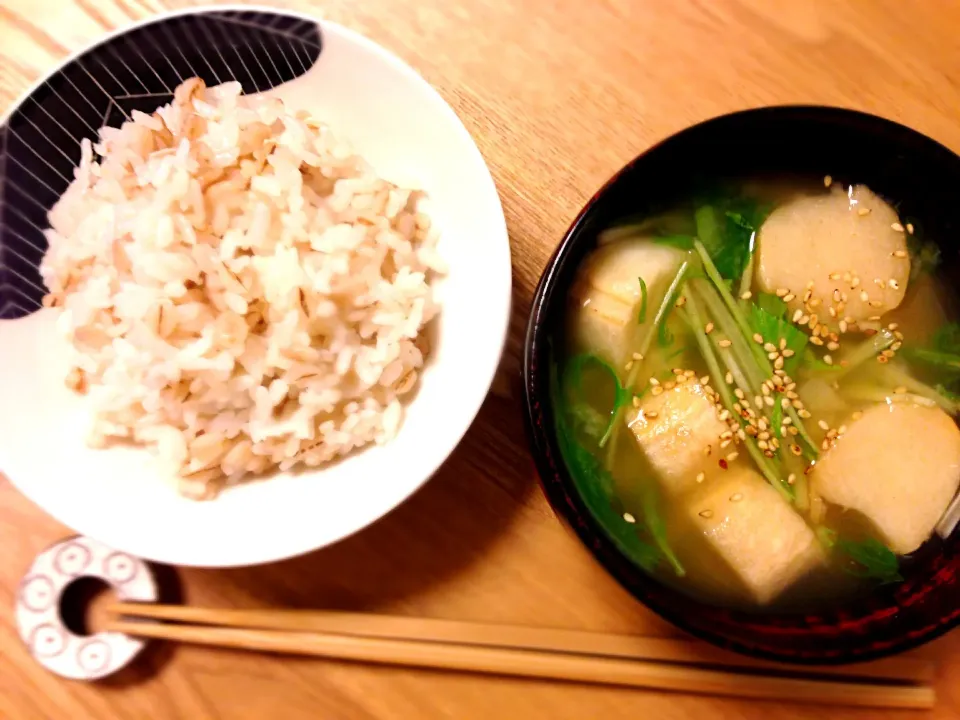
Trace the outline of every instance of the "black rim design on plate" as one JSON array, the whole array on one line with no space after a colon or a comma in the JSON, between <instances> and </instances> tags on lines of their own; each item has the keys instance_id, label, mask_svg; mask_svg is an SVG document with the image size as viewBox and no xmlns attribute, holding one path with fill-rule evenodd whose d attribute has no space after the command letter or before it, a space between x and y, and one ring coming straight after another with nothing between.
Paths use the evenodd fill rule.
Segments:
<instances>
[{"instance_id":1,"label":"black rim design on plate","mask_svg":"<svg viewBox=\"0 0 960 720\"><path fill-rule=\"evenodd\" d=\"M208 86L238 80L246 92L263 92L302 75L316 62L322 50L322 35L316 22L273 12L206 11L164 18L136 28L98 44L48 77L14 110L0 131L0 319L20 318L37 311L46 292L38 267L46 249L47 213L67 187L80 160L80 143L85 137L96 143L98 128L105 126L119 127L136 110L149 113L172 100L172 90L185 79L199 75Z\"/></svg>"}]
</instances>

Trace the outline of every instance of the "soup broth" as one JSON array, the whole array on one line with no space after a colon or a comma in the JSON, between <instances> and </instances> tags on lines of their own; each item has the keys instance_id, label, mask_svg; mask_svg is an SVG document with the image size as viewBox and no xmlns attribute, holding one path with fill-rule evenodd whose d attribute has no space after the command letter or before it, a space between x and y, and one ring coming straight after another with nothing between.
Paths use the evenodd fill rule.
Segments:
<instances>
[{"instance_id":1,"label":"soup broth","mask_svg":"<svg viewBox=\"0 0 960 720\"><path fill-rule=\"evenodd\" d=\"M712 602L748 608L808 608L879 584L901 581L901 564L933 535L952 532L960 473L960 433L954 419L960 407L960 332L937 279L938 254L916 225L866 186L843 186L826 179L822 182L742 183L712 197L606 229L576 274L552 384L558 436L567 465L585 502L624 552L655 577Z\"/></svg>"}]
</instances>

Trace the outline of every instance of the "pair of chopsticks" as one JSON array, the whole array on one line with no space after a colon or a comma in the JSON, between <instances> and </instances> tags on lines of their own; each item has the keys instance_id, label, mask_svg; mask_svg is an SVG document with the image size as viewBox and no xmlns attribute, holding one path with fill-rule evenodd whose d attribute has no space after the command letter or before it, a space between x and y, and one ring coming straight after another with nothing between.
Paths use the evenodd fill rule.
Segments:
<instances>
[{"instance_id":1,"label":"pair of chopsticks","mask_svg":"<svg viewBox=\"0 0 960 720\"><path fill-rule=\"evenodd\" d=\"M106 629L135 636L202 645L412 667L592 683L721 696L870 707L907 708L932 708L935 702L933 663L915 658L895 658L844 667L804 668L763 662L726 653L697 642L577 631L320 611L214 609L130 603L112 605Z\"/></svg>"}]
</instances>

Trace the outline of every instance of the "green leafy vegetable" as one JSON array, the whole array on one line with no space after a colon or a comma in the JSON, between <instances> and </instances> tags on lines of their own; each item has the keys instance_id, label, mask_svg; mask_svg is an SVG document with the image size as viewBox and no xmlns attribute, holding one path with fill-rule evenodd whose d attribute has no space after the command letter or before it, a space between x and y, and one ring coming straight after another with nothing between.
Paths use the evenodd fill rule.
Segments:
<instances>
[{"instance_id":1,"label":"green leafy vegetable","mask_svg":"<svg viewBox=\"0 0 960 720\"><path fill-rule=\"evenodd\" d=\"M792 375L804 352L808 341L808 336L788 321L785 315L786 308L785 303L782 311L769 300L766 305L775 308L776 315L764 309L759 303L751 305L749 309L749 323L754 332L761 335L765 343L771 343L779 348L781 339L786 340L784 350L788 349L793 351L793 355L784 361L784 370L788 375Z\"/></svg>"},{"instance_id":2,"label":"green leafy vegetable","mask_svg":"<svg viewBox=\"0 0 960 720\"><path fill-rule=\"evenodd\" d=\"M899 568L899 562L896 554L882 543L872 537L861 541L852 541L837 537L837 532L825 526L816 527L816 536L825 548L842 554L845 558L844 571L857 577L879 580L883 584L903 581Z\"/></svg>"},{"instance_id":3,"label":"green leafy vegetable","mask_svg":"<svg viewBox=\"0 0 960 720\"><path fill-rule=\"evenodd\" d=\"M658 548L673 568L677 577L686 575L684 568L670 546L667 538L666 525L660 507L660 498L656 486L652 480L648 479L642 484L640 496L641 504L647 529L652 536Z\"/></svg>"},{"instance_id":4,"label":"green leafy vegetable","mask_svg":"<svg viewBox=\"0 0 960 720\"><path fill-rule=\"evenodd\" d=\"M689 235L667 235L653 238L654 243L664 245L688 251L693 249L694 238Z\"/></svg>"},{"instance_id":5,"label":"green leafy vegetable","mask_svg":"<svg viewBox=\"0 0 960 720\"><path fill-rule=\"evenodd\" d=\"M655 504L650 505L651 514L646 517L650 534L654 536L656 544L645 541L639 534L644 526L629 522L614 509L614 480L595 456L577 442L566 418L568 410L564 401L557 365L552 361L550 368L550 385L552 405L555 411L555 426L561 454L568 468L577 491L591 513L604 528L611 538L631 559L648 572L654 570L663 557L667 557L680 575L684 572L666 542L664 524ZM572 385L569 366L564 379L564 385Z\"/></svg>"},{"instance_id":6,"label":"green leafy vegetable","mask_svg":"<svg viewBox=\"0 0 960 720\"><path fill-rule=\"evenodd\" d=\"M697 233L698 237L713 258L723 247L724 241L721 235L720 224L720 213L711 205L702 205L696 209L694 215Z\"/></svg>"},{"instance_id":7,"label":"green leafy vegetable","mask_svg":"<svg viewBox=\"0 0 960 720\"><path fill-rule=\"evenodd\" d=\"M614 426L616 418L621 407L632 401L633 394L621 385L618 374L611 366L595 355L589 354L581 354L570 360L564 376L564 383L573 413L580 422L595 428L595 422L588 419L592 416L583 406L590 407L582 398L583 373L590 365L607 375L613 387L613 405L609 413L600 442L601 446L608 440ZM593 409L596 414L600 413Z\"/></svg>"},{"instance_id":8,"label":"green leafy vegetable","mask_svg":"<svg viewBox=\"0 0 960 720\"><path fill-rule=\"evenodd\" d=\"M920 348L908 346L902 349L909 359L925 364L935 371L938 382L935 391L952 403L956 403L960 394L960 324L951 322L938 329L932 338L929 348Z\"/></svg>"},{"instance_id":9,"label":"green leafy vegetable","mask_svg":"<svg viewBox=\"0 0 960 720\"><path fill-rule=\"evenodd\" d=\"M836 542L835 549L848 557L853 563L844 569L854 576L879 580L883 584L904 581L899 571L899 562L895 553L878 540L871 538L858 542L850 541L839 538Z\"/></svg>"},{"instance_id":10,"label":"green leafy vegetable","mask_svg":"<svg viewBox=\"0 0 960 720\"><path fill-rule=\"evenodd\" d=\"M955 322L947 323L937 330L932 339L931 343L934 350L944 353L956 355L960 355L960 324Z\"/></svg>"},{"instance_id":11,"label":"green leafy vegetable","mask_svg":"<svg viewBox=\"0 0 960 720\"><path fill-rule=\"evenodd\" d=\"M756 294L755 303L757 306L778 320L786 320L788 309L787 304L780 298L773 294L760 292Z\"/></svg>"},{"instance_id":12,"label":"green leafy vegetable","mask_svg":"<svg viewBox=\"0 0 960 720\"><path fill-rule=\"evenodd\" d=\"M641 293L641 305L638 317L638 324L643 324L646 320L648 300L648 292L646 283L642 277L638 277Z\"/></svg>"},{"instance_id":13,"label":"green leafy vegetable","mask_svg":"<svg viewBox=\"0 0 960 720\"><path fill-rule=\"evenodd\" d=\"M718 200L712 203L699 206L695 211L694 216L698 237L708 252L721 277L728 281L742 281L747 267L753 254L756 233L770 210L744 198Z\"/></svg>"},{"instance_id":14,"label":"green leafy vegetable","mask_svg":"<svg viewBox=\"0 0 960 720\"><path fill-rule=\"evenodd\" d=\"M815 354L809 346L804 351L802 358L802 365L807 369L818 372L838 372L844 369L840 365L829 365L819 358Z\"/></svg>"}]
</instances>

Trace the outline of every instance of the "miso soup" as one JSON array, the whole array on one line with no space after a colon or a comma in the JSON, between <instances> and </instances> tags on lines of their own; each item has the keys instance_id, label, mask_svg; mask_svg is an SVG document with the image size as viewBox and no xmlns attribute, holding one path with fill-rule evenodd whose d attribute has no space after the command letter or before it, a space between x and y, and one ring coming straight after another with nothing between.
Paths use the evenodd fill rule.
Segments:
<instances>
[{"instance_id":1,"label":"miso soup","mask_svg":"<svg viewBox=\"0 0 960 720\"><path fill-rule=\"evenodd\" d=\"M740 184L708 199L680 204L663 213L606 229L576 273L553 385L557 431L564 457L583 499L625 553L656 577L711 602L750 608L807 607L883 583L901 581L901 564L933 535L951 533L958 513L955 501L960 480L960 433L955 422L960 398L960 330L938 279L936 247L886 199L864 186L842 186L825 178L822 183Z\"/></svg>"}]
</instances>

